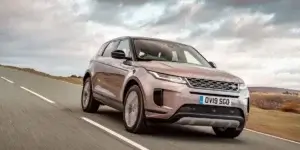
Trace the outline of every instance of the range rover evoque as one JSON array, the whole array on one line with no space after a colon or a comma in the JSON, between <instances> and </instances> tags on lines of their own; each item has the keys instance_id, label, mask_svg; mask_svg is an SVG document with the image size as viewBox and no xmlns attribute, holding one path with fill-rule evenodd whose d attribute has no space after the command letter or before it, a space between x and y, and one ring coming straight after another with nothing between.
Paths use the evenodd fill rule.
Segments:
<instances>
[{"instance_id":1,"label":"range rover evoque","mask_svg":"<svg viewBox=\"0 0 300 150\"><path fill-rule=\"evenodd\" d=\"M249 92L247 87L242 79L229 73L217 69L215 63L206 60L196 49L189 45L172 41L154 38L125 36L112 39L106 42L102 45L97 53L91 60L83 79L83 86L81 100L81 105L84 112L95 113L101 105L106 105L121 111L123 114L123 120L125 128L128 132L135 133L141 133L147 130L148 123L165 123L185 125L204 126L211 126L217 136L227 138L234 138L240 135L243 130L249 114Z\"/></svg>"}]
</instances>

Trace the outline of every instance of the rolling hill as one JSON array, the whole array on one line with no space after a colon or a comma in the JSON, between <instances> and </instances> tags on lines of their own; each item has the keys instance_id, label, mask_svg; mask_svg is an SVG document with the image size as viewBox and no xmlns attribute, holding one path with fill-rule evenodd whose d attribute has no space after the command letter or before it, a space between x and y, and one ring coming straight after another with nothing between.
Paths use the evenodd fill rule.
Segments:
<instances>
[{"instance_id":1,"label":"rolling hill","mask_svg":"<svg viewBox=\"0 0 300 150\"><path fill-rule=\"evenodd\" d=\"M300 93L300 91L298 90L288 89L284 88L270 87L249 87L250 92L255 92L270 93L283 93L288 91L288 93Z\"/></svg>"}]
</instances>

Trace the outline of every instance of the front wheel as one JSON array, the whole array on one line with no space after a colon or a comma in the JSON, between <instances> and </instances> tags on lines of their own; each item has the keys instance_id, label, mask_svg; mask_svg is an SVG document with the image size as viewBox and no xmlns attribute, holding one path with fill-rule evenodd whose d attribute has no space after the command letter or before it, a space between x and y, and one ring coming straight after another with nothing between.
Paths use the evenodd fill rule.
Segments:
<instances>
[{"instance_id":1,"label":"front wheel","mask_svg":"<svg viewBox=\"0 0 300 150\"><path fill-rule=\"evenodd\" d=\"M140 89L137 85L133 85L128 91L124 99L124 106L123 115L124 125L127 131L131 132L132 133L143 133L146 129L146 121L144 113L144 102L141 90Z\"/></svg>"},{"instance_id":2,"label":"front wheel","mask_svg":"<svg viewBox=\"0 0 300 150\"><path fill-rule=\"evenodd\" d=\"M224 138L235 138L239 136L242 132L244 128L245 127L233 128L227 128L213 127L214 133L215 131L216 136Z\"/></svg>"},{"instance_id":3,"label":"front wheel","mask_svg":"<svg viewBox=\"0 0 300 150\"><path fill-rule=\"evenodd\" d=\"M94 99L92 92L91 84L91 80L92 79L88 78L84 81L84 86L82 90L81 101L82 110L85 112L93 113L97 112L98 109L100 105L100 101L99 103L98 101Z\"/></svg>"}]
</instances>

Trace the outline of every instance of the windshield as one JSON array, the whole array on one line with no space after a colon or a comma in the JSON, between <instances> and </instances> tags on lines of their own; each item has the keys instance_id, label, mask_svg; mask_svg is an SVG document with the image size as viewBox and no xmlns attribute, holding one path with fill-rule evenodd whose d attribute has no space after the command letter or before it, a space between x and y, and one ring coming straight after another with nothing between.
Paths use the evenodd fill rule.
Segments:
<instances>
[{"instance_id":1,"label":"windshield","mask_svg":"<svg viewBox=\"0 0 300 150\"><path fill-rule=\"evenodd\" d=\"M136 53L139 60L145 60L166 61L182 63L186 63L198 65L207 67L211 67L204 57L201 56L193 47L177 43L161 41L157 40L145 39L135 39L134 42Z\"/></svg>"}]
</instances>

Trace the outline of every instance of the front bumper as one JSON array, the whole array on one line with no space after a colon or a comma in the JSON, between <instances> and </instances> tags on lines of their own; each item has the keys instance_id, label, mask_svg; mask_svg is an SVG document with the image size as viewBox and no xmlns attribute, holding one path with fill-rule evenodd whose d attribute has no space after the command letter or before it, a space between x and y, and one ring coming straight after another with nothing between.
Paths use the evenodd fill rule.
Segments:
<instances>
[{"instance_id":1,"label":"front bumper","mask_svg":"<svg viewBox=\"0 0 300 150\"><path fill-rule=\"evenodd\" d=\"M218 127L233 127L235 128L243 126L245 122L245 118L243 117L243 113L241 109L233 107L213 106L207 106L196 104L185 104L177 110L170 118L166 119L149 118L150 120L155 121L167 123L173 123L183 125L209 126Z\"/></svg>"},{"instance_id":2,"label":"front bumper","mask_svg":"<svg viewBox=\"0 0 300 150\"><path fill-rule=\"evenodd\" d=\"M226 126L239 126L243 124L247 121L249 112L249 96L246 97L242 95L242 92L229 92L208 90L202 89L198 89L192 88L187 85L164 81L155 78L149 74L143 76L140 80L142 85L145 97L145 114L148 119L154 121L174 123L190 125L197 125ZM199 105L199 95L210 95L235 98L238 100L232 102L231 107L217 106ZM187 107L191 107L192 109L188 111L184 111L183 109L187 109Z\"/></svg>"}]
</instances>

